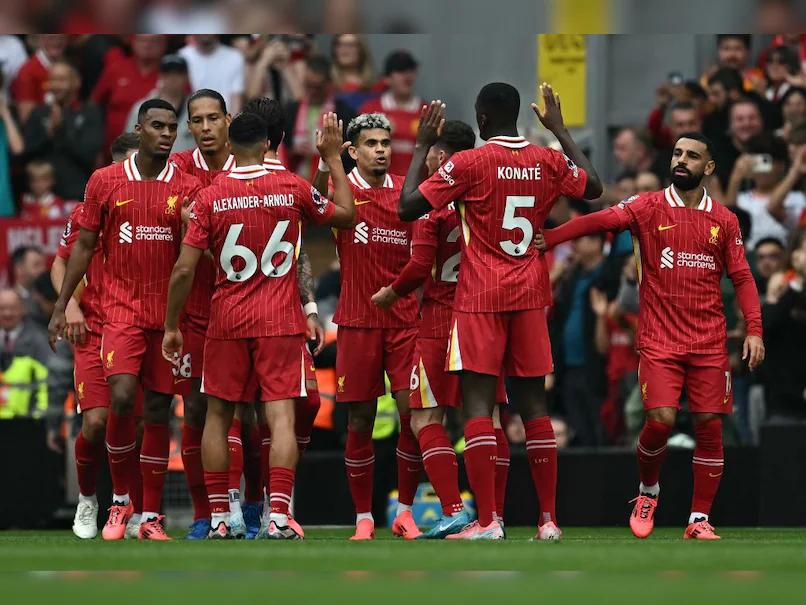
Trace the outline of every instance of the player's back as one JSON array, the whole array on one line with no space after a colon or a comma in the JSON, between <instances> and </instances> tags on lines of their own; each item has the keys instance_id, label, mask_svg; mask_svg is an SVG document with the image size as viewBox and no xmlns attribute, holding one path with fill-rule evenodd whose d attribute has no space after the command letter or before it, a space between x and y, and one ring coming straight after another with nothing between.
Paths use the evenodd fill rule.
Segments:
<instances>
[{"instance_id":1,"label":"player's back","mask_svg":"<svg viewBox=\"0 0 806 605\"><path fill-rule=\"evenodd\" d=\"M382 287L393 282L410 258L412 224L400 220L397 214L397 206L404 178L387 174L382 187L371 187L355 169L347 176L353 191L356 214L355 226L350 229L334 230L341 269L341 291L334 322L340 325L371 328L385 328L411 326L416 321L417 301L413 293L402 298L388 311L381 310L371 302L371 296Z\"/></svg>"},{"instance_id":2,"label":"player's back","mask_svg":"<svg viewBox=\"0 0 806 605\"><path fill-rule=\"evenodd\" d=\"M725 347L726 334L720 282L730 255L744 256L743 243L735 215L705 193L697 207L687 208L672 187L660 191L639 194L619 204L634 217L630 228L633 233L639 267L641 309L637 347L658 346L673 352L722 352Z\"/></svg>"},{"instance_id":3,"label":"player's back","mask_svg":"<svg viewBox=\"0 0 806 605\"><path fill-rule=\"evenodd\" d=\"M455 304L458 310L476 312L510 311L543 307L551 303L551 297L546 262L532 244L535 230L541 228L552 206L561 194L581 196L585 185L584 173L560 152L530 144L521 137L493 137L482 147L457 153L432 177L432 181L441 177L449 186L461 179L463 193L457 202L461 218L463 239L463 258Z\"/></svg>"},{"instance_id":4,"label":"player's back","mask_svg":"<svg viewBox=\"0 0 806 605\"><path fill-rule=\"evenodd\" d=\"M301 239L301 222L305 216L299 197L312 187L299 177L285 170L270 171L258 166L248 166L220 175L211 186L202 191L198 210L194 207L192 220L197 220L198 212L207 212L209 239L217 266L217 274L207 335L213 338L233 339L295 334L304 332L304 323L296 280L296 260Z\"/></svg>"}]
</instances>

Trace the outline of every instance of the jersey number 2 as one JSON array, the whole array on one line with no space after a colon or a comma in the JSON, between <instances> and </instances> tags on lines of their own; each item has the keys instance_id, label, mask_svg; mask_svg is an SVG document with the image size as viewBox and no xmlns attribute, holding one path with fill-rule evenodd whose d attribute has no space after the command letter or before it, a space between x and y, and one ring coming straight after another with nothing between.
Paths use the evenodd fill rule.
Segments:
<instances>
[{"instance_id":1,"label":"jersey number 2","mask_svg":"<svg viewBox=\"0 0 806 605\"><path fill-rule=\"evenodd\" d=\"M229 281L236 282L246 281L256 273L258 266L258 260L256 254L248 247L238 244L237 241L245 224L231 224L220 254L220 263ZM260 267L263 274L267 277L275 278L282 277L290 271L295 253L295 246L290 242L282 240L291 221L283 220L277 223L261 256ZM234 269L232 262L234 258L242 258L245 266L239 270ZM285 254L281 263L275 267L271 261L276 254Z\"/></svg>"},{"instance_id":2,"label":"jersey number 2","mask_svg":"<svg viewBox=\"0 0 806 605\"><path fill-rule=\"evenodd\" d=\"M516 216L515 213L518 208L532 208L535 204L535 196L528 196L512 195L506 197L506 205L502 225L502 229L511 230L519 229L523 235L522 239L518 242L507 240L500 241L499 245L504 252L511 256L523 256L528 250L534 235L534 231L533 226L527 217Z\"/></svg>"},{"instance_id":3,"label":"jersey number 2","mask_svg":"<svg viewBox=\"0 0 806 605\"><path fill-rule=\"evenodd\" d=\"M461 251L447 258L443 264L440 277L441 281L456 283L458 280L458 274L461 257ZM448 234L446 242L451 243L455 242L459 239L460 227L457 226Z\"/></svg>"}]
</instances>

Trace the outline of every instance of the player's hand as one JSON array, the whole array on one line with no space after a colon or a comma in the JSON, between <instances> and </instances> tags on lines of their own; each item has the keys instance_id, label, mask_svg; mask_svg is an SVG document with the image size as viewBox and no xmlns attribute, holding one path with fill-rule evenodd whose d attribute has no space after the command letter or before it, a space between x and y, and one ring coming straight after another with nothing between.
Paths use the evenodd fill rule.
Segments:
<instances>
[{"instance_id":1,"label":"player's hand","mask_svg":"<svg viewBox=\"0 0 806 605\"><path fill-rule=\"evenodd\" d=\"M742 360L747 360L749 356L748 366L751 371L755 370L764 360L765 356L765 348L762 339L758 336L747 336L744 341Z\"/></svg>"},{"instance_id":2,"label":"player's hand","mask_svg":"<svg viewBox=\"0 0 806 605\"><path fill-rule=\"evenodd\" d=\"M66 307L65 313L66 323L65 335L70 343L74 345L84 343L88 329L84 316L77 301L71 298Z\"/></svg>"},{"instance_id":3,"label":"player's hand","mask_svg":"<svg viewBox=\"0 0 806 605\"><path fill-rule=\"evenodd\" d=\"M597 288L593 287L590 290L590 305L597 317L603 317L606 315L608 308L608 302L606 294Z\"/></svg>"},{"instance_id":4,"label":"player's hand","mask_svg":"<svg viewBox=\"0 0 806 605\"><path fill-rule=\"evenodd\" d=\"M544 82L540 87L540 92L543 100L544 110L540 110L537 104L532 103L531 107L545 128L554 133L562 131L565 127L562 115L559 94L554 92L551 86Z\"/></svg>"},{"instance_id":5,"label":"player's hand","mask_svg":"<svg viewBox=\"0 0 806 605\"><path fill-rule=\"evenodd\" d=\"M162 354L165 359L175 366L179 365L183 350L183 337L181 332L178 328L174 330L165 330L162 345Z\"/></svg>"},{"instance_id":6,"label":"player's hand","mask_svg":"<svg viewBox=\"0 0 806 605\"><path fill-rule=\"evenodd\" d=\"M391 286L383 287L371 297L371 302L380 308L387 310L400 298L394 291Z\"/></svg>"},{"instance_id":7,"label":"player's hand","mask_svg":"<svg viewBox=\"0 0 806 605\"><path fill-rule=\"evenodd\" d=\"M444 117L446 106L441 100L436 100L427 105L423 105L421 109L419 123L416 138L416 144L425 147L431 147L440 137L445 121Z\"/></svg>"},{"instance_id":8,"label":"player's hand","mask_svg":"<svg viewBox=\"0 0 806 605\"><path fill-rule=\"evenodd\" d=\"M319 355L323 349L325 344L325 339L324 328L320 319L317 313L313 313L307 316L307 338L312 341L316 340L316 345L312 355L316 356Z\"/></svg>"},{"instance_id":9,"label":"player's hand","mask_svg":"<svg viewBox=\"0 0 806 605\"><path fill-rule=\"evenodd\" d=\"M334 112L327 112L323 118L322 127L316 131L316 148L321 158L326 162L330 159L340 158L341 152L351 144L343 141L343 122L339 120Z\"/></svg>"},{"instance_id":10,"label":"player's hand","mask_svg":"<svg viewBox=\"0 0 806 605\"><path fill-rule=\"evenodd\" d=\"M65 310L56 305L53 312L51 319L48 326L49 343L52 350L55 352L56 348L56 342L62 339L65 331L66 325Z\"/></svg>"},{"instance_id":11,"label":"player's hand","mask_svg":"<svg viewBox=\"0 0 806 605\"><path fill-rule=\"evenodd\" d=\"M538 229L535 233L534 239L534 243L536 247L541 253L545 253L548 249L548 247L542 229Z\"/></svg>"},{"instance_id":12,"label":"player's hand","mask_svg":"<svg viewBox=\"0 0 806 605\"><path fill-rule=\"evenodd\" d=\"M57 430L48 430L46 436L46 445L48 449L55 453L60 454L64 454L64 441L62 437Z\"/></svg>"}]
</instances>

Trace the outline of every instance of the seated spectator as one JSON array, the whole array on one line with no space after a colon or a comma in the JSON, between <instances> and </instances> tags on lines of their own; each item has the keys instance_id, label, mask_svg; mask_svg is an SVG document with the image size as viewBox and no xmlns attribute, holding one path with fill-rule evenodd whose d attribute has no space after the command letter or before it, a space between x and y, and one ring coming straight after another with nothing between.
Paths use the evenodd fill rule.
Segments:
<instances>
[{"instance_id":1,"label":"seated spectator","mask_svg":"<svg viewBox=\"0 0 806 605\"><path fill-rule=\"evenodd\" d=\"M780 102L783 122L783 126L775 133L788 141L792 130L799 125L806 124L806 88L800 87L790 87L783 95Z\"/></svg>"},{"instance_id":2,"label":"seated spectator","mask_svg":"<svg viewBox=\"0 0 806 605\"><path fill-rule=\"evenodd\" d=\"M766 79L766 88L763 92L766 99L777 104L781 102L784 95L791 87L789 79L792 76L800 73L800 58L788 46L780 46L772 49L769 54L767 60L764 70Z\"/></svg>"},{"instance_id":3,"label":"seated spectator","mask_svg":"<svg viewBox=\"0 0 806 605\"><path fill-rule=\"evenodd\" d=\"M11 87L12 96L15 102L20 123L25 123L36 106L44 102L45 94L48 90L48 83L50 75L50 69L55 62L63 60L69 43L69 37L64 34L40 34L34 38L37 51L22 65Z\"/></svg>"},{"instance_id":4,"label":"seated spectator","mask_svg":"<svg viewBox=\"0 0 806 605\"><path fill-rule=\"evenodd\" d=\"M51 65L48 99L33 110L24 128L26 151L29 157L45 160L53 165L55 176L55 193L67 200L81 200L90 175L96 167L103 142L103 122L100 110L92 103L81 102L78 97L81 81L77 68L63 60Z\"/></svg>"},{"instance_id":5,"label":"seated spectator","mask_svg":"<svg viewBox=\"0 0 806 605\"><path fill-rule=\"evenodd\" d=\"M285 36L277 35L257 34L250 39L243 51L246 62L246 97L250 99L264 97L275 99L283 105L292 101L299 101L303 94L303 84L305 61L311 51L311 41L308 35L295 35Z\"/></svg>"},{"instance_id":6,"label":"seated spectator","mask_svg":"<svg viewBox=\"0 0 806 605\"><path fill-rule=\"evenodd\" d=\"M751 233L747 245L751 250L761 239L772 237L786 241L789 235L798 225L802 214L806 206L806 196L800 191L790 191L783 195L775 195L777 186L784 176L788 159L788 151L784 141L769 134L762 134L749 140L746 147L747 152L737 160L724 201L727 206L736 205L750 214L752 219ZM803 151L798 157L796 171L803 171L802 163L806 161L806 156ZM752 182L752 187L745 191L740 191L742 184L748 180Z\"/></svg>"},{"instance_id":7,"label":"seated spectator","mask_svg":"<svg viewBox=\"0 0 806 605\"><path fill-rule=\"evenodd\" d=\"M758 291L762 297L766 293L769 280L773 275L782 271L785 269L785 265L786 249L782 240L772 237L768 237L758 241L752 251L752 258L755 278Z\"/></svg>"},{"instance_id":8,"label":"seated spectator","mask_svg":"<svg viewBox=\"0 0 806 605\"><path fill-rule=\"evenodd\" d=\"M8 98L5 92L3 92L4 74L0 70L0 217L7 217L15 215L14 200L11 183L11 157L18 156L24 152L24 142L16 121L7 102Z\"/></svg>"},{"instance_id":9,"label":"seated spectator","mask_svg":"<svg viewBox=\"0 0 806 605\"><path fill-rule=\"evenodd\" d=\"M365 39L355 34L340 34L333 37L331 49L332 77L336 95L344 101L351 107L353 112L357 112L363 103L372 96L383 91L384 83L376 80L373 69L371 56Z\"/></svg>"},{"instance_id":10,"label":"seated spectator","mask_svg":"<svg viewBox=\"0 0 806 605\"><path fill-rule=\"evenodd\" d=\"M22 300L26 310L26 314L33 314L36 310L36 305L31 296L31 292L34 281L47 270L46 259L42 251L37 246L20 246L11 253L12 273L14 289Z\"/></svg>"},{"instance_id":11,"label":"seated spectator","mask_svg":"<svg viewBox=\"0 0 806 605\"><path fill-rule=\"evenodd\" d=\"M10 419L18 417L42 417L47 409L47 367L51 354L46 333L23 321L25 313L22 301L18 293L11 289L0 289L0 419Z\"/></svg>"},{"instance_id":12,"label":"seated spectator","mask_svg":"<svg viewBox=\"0 0 806 605\"><path fill-rule=\"evenodd\" d=\"M243 55L237 50L221 43L218 35L208 34L187 36L189 43L178 52L187 61L192 89L197 90L206 88L218 91L225 99L227 107L232 115L237 115L244 103L245 77L245 63Z\"/></svg>"},{"instance_id":13,"label":"seated spectator","mask_svg":"<svg viewBox=\"0 0 806 605\"><path fill-rule=\"evenodd\" d=\"M190 88L188 65L184 58L179 55L167 55L162 58L160 63L158 85L141 99L135 102L131 109L125 128L125 132L133 132L136 124L139 107L145 101L152 98L157 98L168 101L176 109L178 123L177 136L171 152L183 151L195 147L195 141L188 127L188 116L186 102Z\"/></svg>"},{"instance_id":14,"label":"seated spectator","mask_svg":"<svg viewBox=\"0 0 806 605\"><path fill-rule=\"evenodd\" d=\"M98 106L103 108L105 115L103 148L106 152L114 139L124 132L129 113L133 105L156 87L159 74L160 61L166 50L166 37L158 34L137 34L132 36L131 45L131 56L115 54L115 58L108 60L92 93L91 98Z\"/></svg>"},{"instance_id":15,"label":"seated spectator","mask_svg":"<svg viewBox=\"0 0 806 605\"><path fill-rule=\"evenodd\" d=\"M379 98L368 101L361 106L359 113L384 113L392 124L392 152L389 170L392 174L405 175L411 162L419 123L419 116L423 101L414 92L417 75L418 63L408 51L401 50L390 53L385 62L385 72L388 89Z\"/></svg>"},{"instance_id":16,"label":"seated spectator","mask_svg":"<svg viewBox=\"0 0 806 605\"><path fill-rule=\"evenodd\" d=\"M727 190L730 178L737 160L740 155L747 152L747 144L749 140L764 131L764 123L761 110L757 101L748 97L743 97L730 105L728 112L728 133L713 140L715 149L714 158L716 165L715 172L723 189Z\"/></svg>"},{"instance_id":17,"label":"seated spectator","mask_svg":"<svg viewBox=\"0 0 806 605\"><path fill-rule=\"evenodd\" d=\"M725 67L738 71L743 81L742 91L749 92L762 86L764 80L762 70L752 65L751 58L752 34L717 34L717 57L716 64L709 67L702 78L706 81L719 69Z\"/></svg>"},{"instance_id":18,"label":"seated spectator","mask_svg":"<svg viewBox=\"0 0 806 605\"><path fill-rule=\"evenodd\" d=\"M323 56L315 55L307 59L303 82L304 94L300 102L291 102L286 109L285 147L288 155L288 168L306 178L311 180L316 173L319 158L315 144L315 134L322 122L322 118L325 113L334 111L345 127L355 115L350 106L335 97L330 76L330 64Z\"/></svg>"},{"instance_id":19,"label":"seated spectator","mask_svg":"<svg viewBox=\"0 0 806 605\"><path fill-rule=\"evenodd\" d=\"M720 138L728 131L729 121L729 112L731 105L742 97L743 85L740 73L733 69L725 67L717 70L708 78L707 85L708 101L710 109L703 118L703 133L713 140Z\"/></svg>"},{"instance_id":20,"label":"seated spectator","mask_svg":"<svg viewBox=\"0 0 806 605\"><path fill-rule=\"evenodd\" d=\"M776 273L770 278L762 310L766 352L766 360L758 372L764 386L768 422L781 422L806 421L806 374L803 370L803 360L806 353L806 293L803 288L806 277L806 230L800 229L794 240L789 260L790 271Z\"/></svg>"},{"instance_id":21,"label":"seated spectator","mask_svg":"<svg viewBox=\"0 0 806 605\"><path fill-rule=\"evenodd\" d=\"M53 166L45 161L35 160L26 164L26 171L28 182L28 190L21 198L20 218L28 220L55 219L66 219L69 214L67 207L62 199L53 193L53 188L55 180Z\"/></svg>"}]
</instances>

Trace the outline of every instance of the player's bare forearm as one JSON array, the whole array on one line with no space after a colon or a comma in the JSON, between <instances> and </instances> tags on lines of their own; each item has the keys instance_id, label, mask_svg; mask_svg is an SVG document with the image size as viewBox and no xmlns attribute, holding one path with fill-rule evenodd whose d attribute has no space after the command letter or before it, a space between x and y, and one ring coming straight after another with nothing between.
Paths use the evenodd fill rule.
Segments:
<instances>
[{"instance_id":1,"label":"player's bare forearm","mask_svg":"<svg viewBox=\"0 0 806 605\"><path fill-rule=\"evenodd\" d=\"M550 249L563 242L605 231L621 231L627 227L625 211L609 208L575 218L553 229L544 230L543 233L547 248Z\"/></svg>"},{"instance_id":2,"label":"player's bare forearm","mask_svg":"<svg viewBox=\"0 0 806 605\"><path fill-rule=\"evenodd\" d=\"M310 260L304 249L301 249L297 263L297 277L300 299L303 306L311 302L315 302L314 289L314 284Z\"/></svg>"},{"instance_id":3,"label":"player's bare forearm","mask_svg":"<svg viewBox=\"0 0 806 605\"><path fill-rule=\"evenodd\" d=\"M179 316L191 290L198 262L204 252L200 249L183 244L181 250L179 258L175 264L170 277L168 295L168 299L165 320L165 331L175 331L178 326Z\"/></svg>"},{"instance_id":4,"label":"player's bare forearm","mask_svg":"<svg viewBox=\"0 0 806 605\"><path fill-rule=\"evenodd\" d=\"M330 219L329 224L334 227L342 229L351 228L355 222L356 212L352 193L340 156L336 154L323 159L330 169L330 173L333 184L333 202L336 206L336 210Z\"/></svg>"},{"instance_id":5,"label":"player's bare forearm","mask_svg":"<svg viewBox=\"0 0 806 605\"><path fill-rule=\"evenodd\" d=\"M578 166L583 169L587 177L585 189L583 195L586 200L596 199L602 195L603 187L600 178L593 165L577 144L573 139L567 129L563 127L554 133L562 147L565 154Z\"/></svg>"},{"instance_id":6,"label":"player's bare forearm","mask_svg":"<svg viewBox=\"0 0 806 605\"><path fill-rule=\"evenodd\" d=\"M427 173L425 162L429 147L418 143L415 148L402 190L398 210L399 219L406 221L412 221L417 219L432 210L431 206L419 190L420 184L425 180Z\"/></svg>"},{"instance_id":7,"label":"player's bare forearm","mask_svg":"<svg viewBox=\"0 0 806 605\"><path fill-rule=\"evenodd\" d=\"M66 263L65 259L59 256L56 256L52 264L50 273L52 285L58 294L61 290L66 270Z\"/></svg>"},{"instance_id":8,"label":"player's bare forearm","mask_svg":"<svg viewBox=\"0 0 806 605\"><path fill-rule=\"evenodd\" d=\"M319 191L323 196L328 197L329 193L328 188L330 175L329 171L325 172L318 170L312 182L313 187Z\"/></svg>"},{"instance_id":9,"label":"player's bare forearm","mask_svg":"<svg viewBox=\"0 0 806 605\"><path fill-rule=\"evenodd\" d=\"M92 259L98 235L96 232L81 228L79 236L73 246L70 257L67 263L60 290L59 297L56 303L56 309L63 312L69 300L84 276Z\"/></svg>"}]
</instances>

